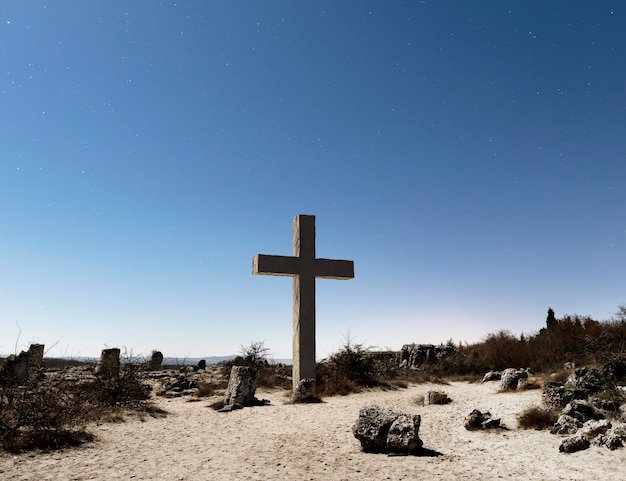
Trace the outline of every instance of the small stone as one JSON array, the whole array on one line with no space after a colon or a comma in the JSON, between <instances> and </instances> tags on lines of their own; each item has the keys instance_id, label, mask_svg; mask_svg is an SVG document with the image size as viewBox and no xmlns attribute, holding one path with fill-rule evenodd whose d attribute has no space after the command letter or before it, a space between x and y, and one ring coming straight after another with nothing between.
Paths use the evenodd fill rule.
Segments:
<instances>
[{"instance_id":1,"label":"small stone","mask_svg":"<svg viewBox=\"0 0 626 481\"><path fill-rule=\"evenodd\" d=\"M590 442L584 437L580 435L577 435L572 437L564 439L561 443L559 447L559 451L566 453L571 453L587 449L590 447Z\"/></svg>"}]
</instances>

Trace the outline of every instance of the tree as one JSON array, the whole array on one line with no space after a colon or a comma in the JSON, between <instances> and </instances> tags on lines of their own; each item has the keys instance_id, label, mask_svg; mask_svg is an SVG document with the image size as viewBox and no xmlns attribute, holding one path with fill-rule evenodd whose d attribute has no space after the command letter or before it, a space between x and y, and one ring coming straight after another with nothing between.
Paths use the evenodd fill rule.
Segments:
<instances>
[{"instance_id":1,"label":"tree","mask_svg":"<svg viewBox=\"0 0 626 481\"><path fill-rule=\"evenodd\" d=\"M554 310L550 307L548 310L546 322L546 327L549 329L555 327L558 323L558 321L555 316Z\"/></svg>"}]
</instances>

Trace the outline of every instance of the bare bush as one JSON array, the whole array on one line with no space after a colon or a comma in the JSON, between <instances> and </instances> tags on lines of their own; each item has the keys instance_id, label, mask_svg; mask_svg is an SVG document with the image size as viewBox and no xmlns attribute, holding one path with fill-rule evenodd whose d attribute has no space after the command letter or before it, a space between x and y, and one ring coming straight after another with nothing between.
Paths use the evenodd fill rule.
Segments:
<instances>
[{"instance_id":1,"label":"bare bush","mask_svg":"<svg viewBox=\"0 0 626 481\"><path fill-rule=\"evenodd\" d=\"M79 391L60 384L29 382L20 386L11 386L7 385L0 387L0 438L3 449L12 452L19 452L35 448L52 449L76 445L94 438L86 429L88 414L84 407L84 399Z\"/></svg>"},{"instance_id":2,"label":"bare bush","mask_svg":"<svg viewBox=\"0 0 626 481\"><path fill-rule=\"evenodd\" d=\"M553 426L557 420L559 414L554 410L548 409L541 407L534 406L526 409L518 415L518 426L524 429L532 429L541 430L549 428Z\"/></svg>"}]
</instances>

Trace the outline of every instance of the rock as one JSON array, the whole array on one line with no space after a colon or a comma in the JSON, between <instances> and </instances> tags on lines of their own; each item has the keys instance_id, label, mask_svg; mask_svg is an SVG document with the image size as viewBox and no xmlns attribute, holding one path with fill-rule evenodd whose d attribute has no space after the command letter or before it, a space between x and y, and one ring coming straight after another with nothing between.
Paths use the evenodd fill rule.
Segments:
<instances>
[{"instance_id":1,"label":"rock","mask_svg":"<svg viewBox=\"0 0 626 481\"><path fill-rule=\"evenodd\" d=\"M609 380L613 383L623 383L626 379L626 357L620 356L608 362L602 367L601 371L601 375L604 379Z\"/></svg>"},{"instance_id":2,"label":"rock","mask_svg":"<svg viewBox=\"0 0 626 481\"><path fill-rule=\"evenodd\" d=\"M589 420L595 419L596 420L605 418L604 416L593 408L588 402L581 400L574 400L567 404L560 414L570 416L575 418L583 423Z\"/></svg>"},{"instance_id":3,"label":"rock","mask_svg":"<svg viewBox=\"0 0 626 481\"><path fill-rule=\"evenodd\" d=\"M42 367L43 363L44 350L45 346L42 344L31 344L27 353L28 357L29 369L38 369Z\"/></svg>"},{"instance_id":4,"label":"rock","mask_svg":"<svg viewBox=\"0 0 626 481\"><path fill-rule=\"evenodd\" d=\"M571 453L587 449L590 447L590 443L587 439L580 435L577 435L572 437L564 439L561 443L559 447L559 451L565 453Z\"/></svg>"},{"instance_id":5,"label":"rock","mask_svg":"<svg viewBox=\"0 0 626 481\"><path fill-rule=\"evenodd\" d=\"M310 378L306 378L299 381L296 387L293 392L292 397L292 402L297 403L304 403L319 402L320 400L316 393L316 383L315 379Z\"/></svg>"},{"instance_id":6,"label":"rock","mask_svg":"<svg viewBox=\"0 0 626 481\"><path fill-rule=\"evenodd\" d=\"M589 368L581 368L575 370L568 378L565 384L568 387L573 387L585 390L590 394L594 393L601 389L605 382L601 374L597 369Z\"/></svg>"},{"instance_id":7,"label":"rock","mask_svg":"<svg viewBox=\"0 0 626 481\"><path fill-rule=\"evenodd\" d=\"M101 359L95 371L96 375L102 380L119 379L120 363L120 348L111 348L109 349L103 349L101 353Z\"/></svg>"},{"instance_id":8,"label":"rock","mask_svg":"<svg viewBox=\"0 0 626 481\"><path fill-rule=\"evenodd\" d=\"M482 382L487 382L499 380L501 379L502 373L499 371L488 371L484 376Z\"/></svg>"},{"instance_id":9,"label":"rock","mask_svg":"<svg viewBox=\"0 0 626 481\"><path fill-rule=\"evenodd\" d=\"M164 357L162 353L162 352L154 350L151 354L151 357L148 363L148 370L151 371L160 371L162 368L162 364Z\"/></svg>"},{"instance_id":10,"label":"rock","mask_svg":"<svg viewBox=\"0 0 626 481\"><path fill-rule=\"evenodd\" d=\"M254 368L246 366L233 366L231 372L225 399L225 406L239 404L243 406L250 405L254 405L259 402L255 397L257 372Z\"/></svg>"},{"instance_id":11,"label":"rock","mask_svg":"<svg viewBox=\"0 0 626 481\"><path fill-rule=\"evenodd\" d=\"M501 375L500 386L499 385L500 390L508 391L517 389L519 384L520 384L520 380L524 380L528 378L528 374L526 370L509 368L503 371Z\"/></svg>"},{"instance_id":12,"label":"rock","mask_svg":"<svg viewBox=\"0 0 626 481\"><path fill-rule=\"evenodd\" d=\"M591 420L584 423L582 427L577 433L589 440L593 439L600 435L604 434L612 427L611 423L607 420Z\"/></svg>"},{"instance_id":13,"label":"rock","mask_svg":"<svg viewBox=\"0 0 626 481\"><path fill-rule=\"evenodd\" d=\"M607 430L604 434L600 434L595 440L594 443L600 446L605 446L611 450L615 450L624 446L623 442L626 440L626 423L621 423L614 426Z\"/></svg>"},{"instance_id":14,"label":"rock","mask_svg":"<svg viewBox=\"0 0 626 481\"><path fill-rule=\"evenodd\" d=\"M424 401L425 405L436 404L446 404L452 402L445 392L435 391L428 391Z\"/></svg>"},{"instance_id":15,"label":"rock","mask_svg":"<svg viewBox=\"0 0 626 481\"><path fill-rule=\"evenodd\" d=\"M419 436L419 429L422 418L418 415L406 414L375 406L369 406L361 409L357 420L352 429L353 435L361 442L361 446L364 451L411 454L416 452L423 444Z\"/></svg>"},{"instance_id":16,"label":"rock","mask_svg":"<svg viewBox=\"0 0 626 481\"><path fill-rule=\"evenodd\" d=\"M490 412L482 412L476 409L474 409L465 419L464 425L467 430L478 430L495 429L500 427L501 418L493 418Z\"/></svg>"},{"instance_id":17,"label":"rock","mask_svg":"<svg viewBox=\"0 0 626 481\"><path fill-rule=\"evenodd\" d=\"M417 368L425 364L431 364L455 352L455 348L451 346L438 346L426 344L407 344L402 346L400 354L401 364L402 367Z\"/></svg>"},{"instance_id":18,"label":"rock","mask_svg":"<svg viewBox=\"0 0 626 481\"><path fill-rule=\"evenodd\" d=\"M198 362L196 367L198 371L199 370L205 370L206 368L206 360L203 359Z\"/></svg>"},{"instance_id":19,"label":"rock","mask_svg":"<svg viewBox=\"0 0 626 481\"><path fill-rule=\"evenodd\" d=\"M567 415L561 414L554 425L550 430L550 433L555 434L575 434L583 426L582 422L575 418Z\"/></svg>"},{"instance_id":20,"label":"rock","mask_svg":"<svg viewBox=\"0 0 626 481\"><path fill-rule=\"evenodd\" d=\"M40 369L43 363L44 344L31 344L28 351L21 351L19 355L12 355L8 356L4 363L0 368L0 384L9 386L22 385L27 382L38 369Z\"/></svg>"},{"instance_id":21,"label":"rock","mask_svg":"<svg viewBox=\"0 0 626 481\"><path fill-rule=\"evenodd\" d=\"M552 381L547 383L544 387L542 393L542 403L550 409L560 410L573 400L582 400L587 399L590 392L584 389L571 386L567 387L561 383Z\"/></svg>"}]
</instances>

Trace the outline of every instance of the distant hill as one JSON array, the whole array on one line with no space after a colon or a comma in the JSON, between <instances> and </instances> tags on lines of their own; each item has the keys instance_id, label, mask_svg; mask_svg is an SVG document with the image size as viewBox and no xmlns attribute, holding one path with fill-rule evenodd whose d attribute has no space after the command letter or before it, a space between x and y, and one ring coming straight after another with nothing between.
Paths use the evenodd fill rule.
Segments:
<instances>
[{"instance_id":1,"label":"distant hill","mask_svg":"<svg viewBox=\"0 0 626 481\"><path fill-rule=\"evenodd\" d=\"M205 360L207 365L213 365L232 360L238 356L230 355L228 356L187 357L185 358L165 357L162 364L169 367L173 367L197 365L200 360ZM98 359L90 357L56 358L52 358L44 357L44 364L49 368L58 368L95 363ZM270 362L276 363L289 364L293 363L291 359L270 359ZM7 356L2 355L0 358L0 365L3 364Z\"/></svg>"}]
</instances>

